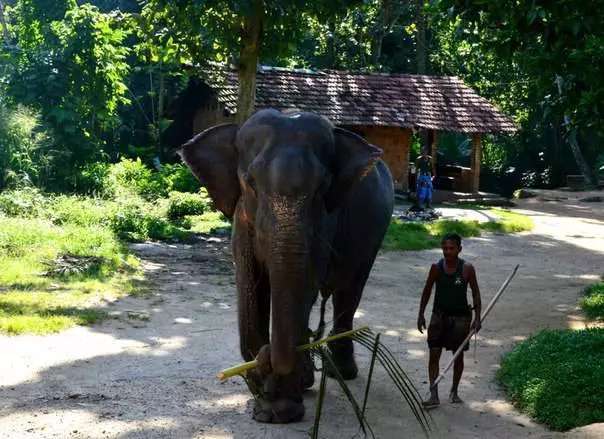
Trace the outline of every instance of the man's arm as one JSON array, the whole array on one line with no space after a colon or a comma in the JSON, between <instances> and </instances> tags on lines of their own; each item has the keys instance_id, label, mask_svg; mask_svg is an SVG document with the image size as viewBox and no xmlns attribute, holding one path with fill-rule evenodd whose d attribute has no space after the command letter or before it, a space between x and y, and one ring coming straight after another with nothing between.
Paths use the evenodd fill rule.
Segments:
<instances>
[{"instance_id":1,"label":"man's arm","mask_svg":"<svg viewBox=\"0 0 604 439\"><path fill-rule=\"evenodd\" d=\"M419 309L417 326L421 334L426 327L424 315L425 309L429 301L432 292L432 288L436 279L438 272L438 268L436 264L432 264L421 296Z\"/></svg>"},{"instance_id":2,"label":"man's arm","mask_svg":"<svg viewBox=\"0 0 604 439\"><path fill-rule=\"evenodd\" d=\"M468 263L468 281L472 291L473 304L475 313L474 321L472 325L475 327L477 333L481 328L481 296L480 291L477 280L476 272L474 266Z\"/></svg>"}]
</instances>

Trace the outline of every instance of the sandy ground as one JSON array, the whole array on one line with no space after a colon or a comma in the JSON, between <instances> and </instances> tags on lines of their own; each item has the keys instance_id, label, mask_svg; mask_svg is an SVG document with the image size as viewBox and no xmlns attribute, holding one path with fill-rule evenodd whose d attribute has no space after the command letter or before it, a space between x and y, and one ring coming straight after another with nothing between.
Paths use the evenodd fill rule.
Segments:
<instances>
[{"instance_id":1,"label":"sandy ground","mask_svg":"<svg viewBox=\"0 0 604 439\"><path fill-rule=\"evenodd\" d=\"M282 426L258 424L250 419L250 397L240 377L220 383L215 377L219 370L239 363L235 294L228 241L214 238L191 245L143 244L133 246L143 260L156 295L143 299L127 298L110 306L116 317L93 327L77 327L54 336L0 336L0 438L215 438L306 438L312 427L317 386L306 394L307 414L303 422ZM603 425L594 425L569 434L553 434L515 411L493 379L501 356L532 332L545 327L582 327L586 325L576 307L579 291L604 273L604 203L579 203L580 194L558 192L523 201L518 208L535 219L535 231L513 235L489 235L464 241L463 256L475 264L485 306L516 263L521 265L518 274L485 323L474 352L474 341L466 358L466 370L459 389L465 405L443 404L441 408L431 412L436 430L434 437L460 438L604 438ZM423 397L427 388L426 380L427 352L425 338L415 328L420 292L430 264L440 257L439 249L419 252L381 253L375 266L357 315L356 325L367 325L383 334L381 339L396 355ZM368 409L368 419L377 438L419 438L423 436L407 407L397 395L382 368L376 368ZM330 438L352 438L358 431L356 420L335 382L329 381L319 437ZM361 375L350 385L357 396L363 393L369 358L368 352L357 347ZM441 385L441 393L446 395L450 380L450 373ZM445 354L441 364L451 358Z\"/></svg>"}]
</instances>

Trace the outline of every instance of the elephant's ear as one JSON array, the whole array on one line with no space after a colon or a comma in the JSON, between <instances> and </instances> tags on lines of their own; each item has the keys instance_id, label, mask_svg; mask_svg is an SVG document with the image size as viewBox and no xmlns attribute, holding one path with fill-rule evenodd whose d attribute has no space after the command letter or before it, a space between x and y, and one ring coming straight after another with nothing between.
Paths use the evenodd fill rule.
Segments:
<instances>
[{"instance_id":1,"label":"elephant's ear","mask_svg":"<svg viewBox=\"0 0 604 439\"><path fill-rule=\"evenodd\" d=\"M349 131L339 128L334 128L335 149L336 147L332 183L326 194L326 204L328 212L332 210L342 203L354 185L370 172L373 168L375 161L379 159L383 153L381 149L369 143L362 137Z\"/></svg>"},{"instance_id":2,"label":"elephant's ear","mask_svg":"<svg viewBox=\"0 0 604 439\"><path fill-rule=\"evenodd\" d=\"M200 182L207 185L208 192L214 203L215 207L227 217L232 218L238 200L240 196L240 188L237 174L238 156L235 144L235 140L238 128L237 124L221 124L210 128L198 134L179 148L176 152Z\"/></svg>"}]
</instances>

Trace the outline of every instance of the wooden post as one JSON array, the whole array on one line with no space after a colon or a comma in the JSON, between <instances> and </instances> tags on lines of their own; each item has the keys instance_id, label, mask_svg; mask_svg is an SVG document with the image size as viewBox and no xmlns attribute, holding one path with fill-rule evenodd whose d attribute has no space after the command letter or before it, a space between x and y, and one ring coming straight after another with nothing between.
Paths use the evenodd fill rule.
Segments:
<instances>
[{"instance_id":1,"label":"wooden post","mask_svg":"<svg viewBox=\"0 0 604 439\"><path fill-rule=\"evenodd\" d=\"M481 157L482 150L481 141L481 133L475 133L472 137L471 169L471 192L475 193L479 192L480 173Z\"/></svg>"},{"instance_id":2,"label":"wooden post","mask_svg":"<svg viewBox=\"0 0 604 439\"><path fill-rule=\"evenodd\" d=\"M410 130L404 130L402 135L403 143L401 146L402 148L402 168L401 183L400 181L402 191L406 193L409 191L409 175L410 155L410 151L412 140L412 134Z\"/></svg>"},{"instance_id":3,"label":"wooden post","mask_svg":"<svg viewBox=\"0 0 604 439\"><path fill-rule=\"evenodd\" d=\"M433 130L432 133L432 138L431 149L430 154L432 158L432 175L436 177L437 157L437 131Z\"/></svg>"}]
</instances>

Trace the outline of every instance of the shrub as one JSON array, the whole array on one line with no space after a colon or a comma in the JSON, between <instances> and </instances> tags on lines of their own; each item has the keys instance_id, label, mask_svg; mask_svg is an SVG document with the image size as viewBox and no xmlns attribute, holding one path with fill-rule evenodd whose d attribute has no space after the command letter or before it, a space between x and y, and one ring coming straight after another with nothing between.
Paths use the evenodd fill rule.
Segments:
<instances>
[{"instance_id":1,"label":"shrub","mask_svg":"<svg viewBox=\"0 0 604 439\"><path fill-rule=\"evenodd\" d=\"M159 173L168 191L187 192L194 193L199 191L201 187L200 183L186 166L180 163L178 164L168 164L164 165Z\"/></svg>"},{"instance_id":2,"label":"shrub","mask_svg":"<svg viewBox=\"0 0 604 439\"><path fill-rule=\"evenodd\" d=\"M168 218L173 219L182 218L187 215L202 215L208 207L208 200L197 194L173 191L169 195L167 213Z\"/></svg>"},{"instance_id":3,"label":"shrub","mask_svg":"<svg viewBox=\"0 0 604 439\"><path fill-rule=\"evenodd\" d=\"M46 199L37 188L31 188L8 191L0 193L0 212L9 217L15 217L34 218L39 217L45 208L47 203Z\"/></svg>"},{"instance_id":4,"label":"shrub","mask_svg":"<svg viewBox=\"0 0 604 439\"><path fill-rule=\"evenodd\" d=\"M175 225L163 218L161 211L156 204L146 203L142 199L132 198L120 200L116 205L116 209L110 219L110 227L120 238L129 240L142 241L140 240L155 239L160 240L174 238L183 239L188 237L190 233L182 231Z\"/></svg>"},{"instance_id":5,"label":"shrub","mask_svg":"<svg viewBox=\"0 0 604 439\"><path fill-rule=\"evenodd\" d=\"M562 431L596 422L604 422L604 328L576 330L559 329L559 330L546 329L528 338L503 359L496 376L504 385L508 394L517 407L531 417L553 429Z\"/></svg>"},{"instance_id":6,"label":"shrub","mask_svg":"<svg viewBox=\"0 0 604 439\"><path fill-rule=\"evenodd\" d=\"M111 166L109 177L108 177L110 186L116 195L129 194L134 194L139 195L147 199L154 199L166 195L167 191L162 185L160 179L154 178L153 171L143 164L139 157L135 160L123 158L120 162Z\"/></svg>"},{"instance_id":7,"label":"shrub","mask_svg":"<svg viewBox=\"0 0 604 439\"><path fill-rule=\"evenodd\" d=\"M23 181L39 185L46 183L46 179L51 172L54 153L50 149L51 142L49 134L42 125L38 114L24 107L9 108L2 104L0 108L0 189L4 187L18 188Z\"/></svg>"},{"instance_id":8,"label":"shrub","mask_svg":"<svg viewBox=\"0 0 604 439\"><path fill-rule=\"evenodd\" d=\"M81 226L100 225L108 225L110 218L114 215L117 205L113 202L96 198L76 196L59 195L49 198L47 209L43 212L42 216L56 225L72 224Z\"/></svg>"},{"instance_id":9,"label":"shrub","mask_svg":"<svg viewBox=\"0 0 604 439\"><path fill-rule=\"evenodd\" d=\"M110 184L111 167L110 163L96 162L85 164L79 171L76 177L76 190L81 193L106 198L112 198L116 196L116 184Z\"/></svg>"},{"instance_id":10,"label":"shrub","mask_svg":"<svg viewBox=\"0 0 604 439\"><path fill-rule=\"evenodd\" d=\"M588 318L604 321L604 278L598 283L590 286L585 289L584 296L580 301L580 305Z\"/></svg>"}]
</instances>

